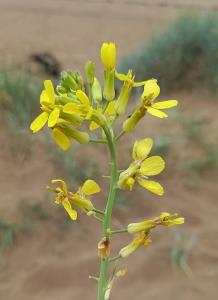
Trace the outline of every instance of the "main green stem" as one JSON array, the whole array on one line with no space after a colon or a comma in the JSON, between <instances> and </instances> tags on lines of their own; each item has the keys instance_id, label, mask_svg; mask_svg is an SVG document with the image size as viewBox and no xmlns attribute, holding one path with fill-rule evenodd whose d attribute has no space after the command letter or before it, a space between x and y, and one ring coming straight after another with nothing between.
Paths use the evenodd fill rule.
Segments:
<instances>
[{"instance_id":1,"label":"main green stem","mask_svg":"<svg viewBox=\"0 0 218 300\"><path fill-rule=\"evenodd\" d=\"M109 193L106 206L104 219L103 222L103 237L110 238L110 234L109 231L111 222L112 212L116 195L117 185L118 174L116 156L115 146L114 139L113 130L107 126L104 126L103 129L107 139L107 142L110 154L111 162L111 169L110 186ZM103 257L102 259L101 257L101 262L99 279L98 288L98 300L104 300L104 296L107 284L108 270L109 260L107 257Z\"/></svg>"}]
</instances>

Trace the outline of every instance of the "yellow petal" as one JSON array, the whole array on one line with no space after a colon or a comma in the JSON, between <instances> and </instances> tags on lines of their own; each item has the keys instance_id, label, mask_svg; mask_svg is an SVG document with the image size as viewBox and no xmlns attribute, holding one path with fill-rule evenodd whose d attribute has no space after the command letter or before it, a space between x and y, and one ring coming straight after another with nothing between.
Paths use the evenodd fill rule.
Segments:
<instances>
[{"instance_id":1,"label":"yellow petal","mask_svg":"<svg viewBox=\"0 0 218 300\"><path fill-rule=\"evenodd\" d=\"M64 192L65 193L69 192L68 191L66 182L60 179L55 179L51 181L53 183L51 184L60 183L61 184L61 188Z\"/></svg>"},{"instance_id":2,"label":"yellow petal","mask_svg":"<svg viewBox=\"0 0 218 300\"><path fill-rule=\"evenodd\" d=\"M76 93L76 97L80 100L83 105L88 106L89 106L90 102L89 104L89 99L85 93L81 90L77 90Z\"/></svg>"},{"instance_id":3,"label":"yellow petal","mask_svg":"<svg viewBox=\"0 0 218 300\"><path fill-rule=\"evenodd\" d=\"M92 131L93 131L100 127L98 124L93 121L90 123L89 130Z\"/></svg>"},{"instance_id":4,"label":"yellow petal","mask_svg":"<svg viewBox=\"0 0 218 300\"><path fill-rule=\"evenodd\" d=\"M157 195L162 196L164 194L164 190L162 186L157 182L150 180L146 180L141 178L137 178L137 182L143 187L153 193Z\"/></svg>"},{"instance_id":5,"label":"yellow petal","mask_svg":"<svg viewBox=\"0 0 218 300\"><path fill-rule=\"evenodd\" d=\"M63 112L66 113L75 115L73 114L79 114L81 113L81 109L80 105L78 105L74 103L67 103L63 108Z\"/></svg>"},{"instance_id":6,"label":"yellow petal","mask_svg":"<svg viewBox=\"0 0 218 300\"><path fill-rule=\"evenodd\" d=\"M105 67L106 68L111 70L114 69L116 62L116 48L115 43L103 43L102 47L101 48L101 58L102 62Z\"/></svg>"},{"instance_id":7,"label":"yellow petal","mask_svg":"<svg viewBox=\"0 0 218 300\"><path fill-rule=\"evenodd\" d=\"M55 97L54 88L52 83L51 80L45 80L44 83L45 88L50 104L55 104Z\"/></svg>"},{"instance_id":8,"label":"yellow petal","mask_svg":"<svg viewBox=\"0 0 218 300\"><path fill-rule=\"evenodd\" d=\"M178 101L176 100L166 100L168 101L163 101L152 104L152 108L159 109L165 109L177 106L178 105Z\"/></svg>"},{"instance_id":9,"label":"yellow petal","mask_svg":"<svg viewBox=\"0 0 218 300\"><path fill-rule=\"evenodd\" d=\"M30 128L33 132L34 133L38 132L46 123L48 119L48 115L49 116L47 112L43 112L31 123Z\"/></svg>"},{"instance_id":10,"label":"yellow petal","mask_svg":"<svg viewBox=\"0 0 218 300\"><path fill-rule=\"evenodd\" d=\"M43 90L40 95L40 104L41 104L44 105L42 104L46 105L50 104L49 98L47 93L46 90Z\"/></svg>"},{"instance_id":11,"label":"yellow petal","mask_svg":"<svg viewBox=\"0 0 218 300\"><path fill-rule=\"evenodd\" d=\"M147 139L140 140L135 142L133 149L132 156L134 160L144 160L150 152L153 145L153 140L150 138L145 138Z\"/></svg>"},{"instance_id":12,"label":"yellow petal","mask_svg":"<svg viewBox=\"0 0 218 300\"><path fill-rule=\"evenodd\" d=\"M63 132L56 128L55 127L52 131L52 136L55 141L62 150L67 150L70 146L70 140Z\"/></svg>"},{"instance_id":13,"label":"yellow petal","mask_svg":"<svg viewBox=\"0 0 218 300\"><path fill-rule=\"evenodd\" d=\"M160 110L156 109L152 107L145 107L147 108L147 112L154 116L161 118L167 118L168 116L168 115Z\"/></svg>"},{"instance_id":14,"label":"yellow petal","mask_svg":"<svg viewBox=\"0 0 218 300\"><path fill-rule=\"evenodd\" d=\"M93 180L89 180L91 179L87 180L86 180L81 189L81 193L85 195L89 195L94 194L100 192L101 189L100 188L98 184Z\"/></svg>"},{"instance_id":15,"label":"yellow petal","mask_svg":"<svg viewBox=\"0 0 218 300\"><path fill-rule=\"evenodd\" d=\"M113 101L109 102L109 103L105 111L105 114L109 116L111 115L115 115L116 109L115 110L116 106L116 101Z\"/></svg>"},{"instance_id":16,"label":"yellow petal","mask_svg":"<svg viewBox=\"0 0 218 300\"><path fill-rule=\"evenodd\" d=\"M163 170L165 167L165 163L163 159L159 156L152 156L144 160L141 166L140 171L143 175L150 176L156 175L163 171Z\"/></svg>"},{"instance_id":17,"label":"yellow petal","mask_svg":"<svg viewBox=\"0 0 218 300\"><path fill-rule=\"evenodd\" d=\"M155 79L150 79L152 80L148 80L145 82L144 89L142 96L142 101L143 99L151 101L155 99L160 93L160 88L158 84L157 85L157 80Z\"/></svg>"},{"instance_id":18,"label":"yellow petal","mask_svg":"<svg viewBox=\"0 0 218 300\"><path fill-rule=\"evenodd\" d=\"M48 120L48 127L53 127L58 121L60 113L60 109L56 107L50 114Z\"/></svg>"},{"instance_id":19,"label":"yellow petal","mask_svg":"<svg viewBox=\"0 0 218 300\"><path fill-rule=\"evenodd\" d=\"M122 73L115 72L115 75L117 78L118 79L121 81L129 81L129 79L127 75Z\"/></svg>"},{"instance_id":20,"label":"yellow petal","mask_svg":"<svg viewBox=\"0 0 218 300\"><path fill-rule=\"evenodd\" d=\"M72 220L76 220L77 218L77 213L76 211L72 209L70 202L66 199L63 201L63 205L65 209L69 215Z\"/></svg>"}]
</instances>

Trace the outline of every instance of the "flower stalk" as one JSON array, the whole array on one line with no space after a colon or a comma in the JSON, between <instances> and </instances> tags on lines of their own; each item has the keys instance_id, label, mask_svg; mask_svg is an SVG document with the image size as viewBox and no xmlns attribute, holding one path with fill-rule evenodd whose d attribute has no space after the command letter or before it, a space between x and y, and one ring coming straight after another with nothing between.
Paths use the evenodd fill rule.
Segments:
<instances>
[{"instance_id":1,"label":"flower stalk","mask_svg":"<svg viewBox=\"0 0 218 300\"><path fill-rule=\"evenodd\" d=\"M106 206L104 219L103 224L103 237L110 238L110 234L109 232L111 221L113 208L116 195L117 187L118 173L116 155L113 130L107 126L104 126L103 128L105 135L107 139L107 143L109 150L111 162L111 169L110 186L107 203ZM104 300L104 297L107 285L108 268L109 262L109 258L107 257L102 257L101 260L100 272L98 286L98 300Z\"/></svg>"}]
</instances>

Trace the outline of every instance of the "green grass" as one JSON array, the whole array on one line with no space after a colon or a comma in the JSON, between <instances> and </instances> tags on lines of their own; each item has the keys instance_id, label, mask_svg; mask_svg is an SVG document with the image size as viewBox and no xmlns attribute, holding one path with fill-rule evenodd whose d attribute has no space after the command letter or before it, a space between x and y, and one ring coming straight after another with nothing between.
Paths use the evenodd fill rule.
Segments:
<instances>
[{"instance_id":1,"label":"green grass","mask_svg":"<svg viewBox=\"0 0 218 300\"><path fill-rule=\"evenodd\" d=\"M138 79L142 80L153 77L158 79L162 90L169 91L180 89L201 90L206 88L214 91L218 91L218 16L213 14L204 16L189 16L181 18L171 25L164 31L160 34L154 37L147 43L121 61L120 68L123 72L132 68Z\"/></svg>"},{"instance_id":2,"label":"green grass","mask_svg":"<svg viewBox=\"0 0 218 300\"><path fill-rule=\"evenodd\" d=\"M12 125L18 126L22 128L28 128L30 123L36 116L40 109L39 102L39 96L42 88L42 84L36 79L31 77L27 74L21 73L22 72L16 73L2 72L4 73L0 73L0 109L2 112L9 125L14 126Z\"/></svg>"}]
</instances>

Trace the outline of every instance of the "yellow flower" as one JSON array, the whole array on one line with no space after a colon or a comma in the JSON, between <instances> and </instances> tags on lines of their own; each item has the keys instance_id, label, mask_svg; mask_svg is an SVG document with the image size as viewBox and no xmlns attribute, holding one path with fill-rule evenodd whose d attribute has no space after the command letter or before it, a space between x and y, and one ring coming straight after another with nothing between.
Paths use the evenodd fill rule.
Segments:
<instances>
[{"instance_id":1,"label":"yellow flower","mask_svg":"<svg viewBox=\"0 0 218 300\"><path fill-rule=\"evenodd\" d=\"M106 123L106 119L105 119L104 115L97 110L92 107L89 100L88 96L81 90L77 90L76 95L77 98L80 102L80 104L72 103L68 103L64 106L63 111L65 113L72 115L79 115L87 120L90 120L95 122L100 126Z\"/></svg>"},{"instance_id":2,"label":"yellow flower","mask_svg":"<svg viewBox=\"0 0 218 300\"><path fill-rule=\"evenodd\" d=\"M163 212L159 217L159 219L155 222L159 225L170 226L183 224L184 222L184 218L181 217L177 218L178 215L176 214L172 214L165 212Z\"/></svg>"},{"instance_id":3,"label":"yellow flower","mask_svg":"<svg viewBox=\"0 0 218 300\"><path fill-rule=\"evenodd\" d=\"M55 104L55 100L56 96L54 90L53 84L50 80L46 80L44 81L44 85L45 89L42 92L40 96L40 102L43 112L31 123L30 128L33 132L34 133L38 132L39 130L43 128L47 121L48 123L48 127L54 127L57 123L59 118L60 112L60 108L59 106Z\"/></svg>"},{"instance_id":4,"label":"yellow flower","mask_svg":"<svg viewBox=\"0 0 218 300\"><path fill-rule=\"evenodd\" d=\"M164 112L161 110L174 107L178 105L178 101L176 100L170 100L154 103L154 101L158 96L160 92L160 88L157 83L157 80L153 79L149 80L147 80L144 85L144 90L141 97L142 100L142 104L145 110L152 115L161 118L165 118L169 116Z\"/></svg>"},{"instance_id":5,"label":"yellow flower","mask_svg":"<svg viewBox=\"0 0 218 300\"><path fill-rule=\"evenodd\" d=\"M126 75L121 73L115 73L116 76L119 80L124 82L119 96L117 100L116 108L118 115L122 115L125 114L129 98L133 87L137 87L141 86L145 84L145 81L141 82L135 82L134 80L135 76L133 75L132 70L129 70L127 74Z\"/></svg>"},{"instance_id":6,"label":"yellow flower","mask_svg":"<svg viewBox=\"0 0 218 300\"><path fill-rule=\"evenodd\" d=\"M100 188L98 184L93 180L88 179L84 183L82 187L78 189L79 190L75 193L71 192L68 191L67 185L64 181L60 179L55 179L57 180L52 180L52 184L59 183L60 183L60 187L54 189L49 187L47 188L57 193L57 195L55 199L55 203L58 204L62 204L65 209L72 220L76 220L77 218L77 211L73 208L75 207L86 213L94 209L94 207L92 203L87 197L87 196L100 192Z\"/></svg>"},{"instance_id":7,"label":"yellow flower","mask_svg":"<svg viewBox=\"0 0 218 300\"><path fill-rule=\"evenodd\" d=\"M116 47L115 43L103 43L102 47L101 48L101 59L103 64L106 69L111 70L115 68L116 60Z\"/></svg>"},{"instance_id":8,"label":"yellow flower","mask_svg":"<svg viewBox=\"0 0 218 300\"><path fill-rule=\"evenodd\" d=\"M165 167L165 163L163 159L159 156L155 156L147 157L149 154L153 145L153 141L150 137L139 141L136 141L133 148L132 157L134 161L131 163L127 170L124 171L120 174L118 182L118 187L123 190L127 189L132 190L134 185L136 182L143 187L153 193L160 196L164 195L164 190L162 186L157 182L149 179L149 176L153 176L158 174L163 171Z\"/></svg>"},{"instance_id":9,"label":"yellow flower","mask_svg":"<svg viewBox=\"0 0 218 300\"><path fill-rule=\"evenodd\" d=\"M125 247L120 250L119 255L123 258L125 258L132 254L134 252L140 247L144 245L145 246L149 245L151 243L151 239L149 238L149 234L144 232L141 232L139 236L138 236L129 244Z\"/></svg>"}]
</instances>

